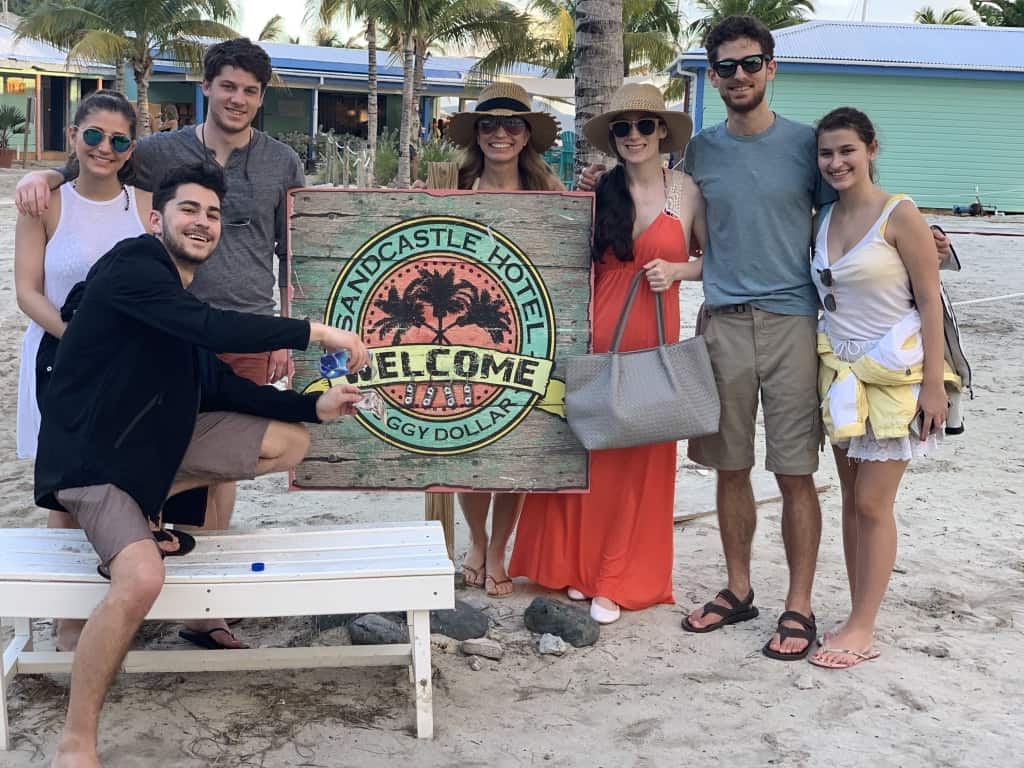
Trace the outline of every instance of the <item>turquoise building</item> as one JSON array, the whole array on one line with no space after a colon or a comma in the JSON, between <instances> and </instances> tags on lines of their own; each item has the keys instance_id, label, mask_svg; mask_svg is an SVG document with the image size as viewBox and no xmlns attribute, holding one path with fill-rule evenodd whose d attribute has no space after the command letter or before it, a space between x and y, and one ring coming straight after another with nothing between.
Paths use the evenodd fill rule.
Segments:
<instances>
[{"instance_id":1,"label":"turquoise building","mask_svg":"<svg viewBox=\"0 0 1024 768\"><path fill-rule=\"evenodd\" d=\"M878 163L879 183L888 190L910 194L922 208L945 209L974 202L977 195L985 206L1013 213L1024 212L1024 28L961 27L936 25L814 21L775 31L777 74L766 95L777 113L811 124L837 106L853 106L866 112L876 125L881 149ZM724 105L707 77L708 63L703 49L684 52L671 67L674 75L696 75L691 101L695 130L725 120Z\"/></svg>"}]
</instances>

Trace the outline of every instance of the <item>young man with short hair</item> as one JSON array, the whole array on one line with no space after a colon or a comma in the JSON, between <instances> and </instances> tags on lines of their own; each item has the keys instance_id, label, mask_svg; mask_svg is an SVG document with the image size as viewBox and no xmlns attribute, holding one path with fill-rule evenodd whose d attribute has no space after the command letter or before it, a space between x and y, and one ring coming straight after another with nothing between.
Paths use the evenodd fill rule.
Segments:
<instances>
[{"instance_id":1,"label":"young man with short hair","mask_svg":"<svg viewBox=\"0 0 1024 768\"><path fill-rule=\"evenodd\" d=\"M207 118L201 124L145 137L139 141L133 158L138 199L144 209L160 177L171 169L194 163L211 163L222 167L228 184L223 207L223 233L214 258L198 270L190 291L213 307L266 315L274 314L274 254L279 258L278 281L283 307L288 283L287 242L287 191L305 184L300 160L294 150L251 126L263 102L272 73L271 60L262 48L243 37L216 44L205 54L202 90L208 101ZM287 349L254 353L228 352L221 356L238 374L260 384L268 384L288 374L289 360ZM35 213L45 206L51 190L64 182L63 173L51 170L30 173L18 183L15 200L20 211ZM206 647L244 648L221 618L189 621L181 635ZM228 528L235 504L236 484L224 483L212 488L203 529L218 530Z\"/></svg>"},{"instance_id":2,"label":"young man with short hair","mask_svg":"<svg viewBox=\"0 0 1024 768\"><path fill-rule=\"evenodd\" d=\"M100 559L100 574L111 579L110 591L86 622L75 651L67 722L52 764L56 768L97 767L97 720L108 688L140 624L161 592L164 576L162 557L151 530L167 498L217 482L288 470L304 457L309 437L297 422L329 421L349 413L361 393L346 383L317 397L256 385L236 375L211 353L227 350L258 351L287 347L301 349L318 342L330 351L347 350L354 370L367 364L367 350L355 334L318 323L214 309L185 290L218 244L222 224L223 174L210 164L178 168L165 175L154 195L149 234L120 242L93 266L86 281L74 289L62 313L72 318L58 348L51 380L45 395L35 472L35 497L40 506L69 513L82 528Z\"/></svg>"}]
</instances>

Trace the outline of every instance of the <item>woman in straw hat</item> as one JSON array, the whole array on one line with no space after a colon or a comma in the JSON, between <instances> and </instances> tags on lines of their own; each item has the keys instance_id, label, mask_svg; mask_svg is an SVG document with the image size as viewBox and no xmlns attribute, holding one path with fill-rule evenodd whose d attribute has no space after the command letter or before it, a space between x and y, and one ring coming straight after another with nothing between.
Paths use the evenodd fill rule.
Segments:
<instances>
[{"instance_id":1,"label":"woman in straw hat","mask_svg":"<svg viewBox=\"0 0 1024 768\"><path fill-rule=\"evenodd\" d=\"M558 130L558 123L550 114L532 111L526 90L515 83L495 82L482 91L474 111L455 114L446 128L449 140L465 149L459 162L458 189L488 191L556 191L565 189L540 155L554 143ZM466 585L481 587L491 596L504 597L512 594L513 586L505 568L506 549L523 504L523 494L501 493L493 495L493 514L490 537L487 531L487 521L492 495L487 493L459 493L459 501L470 530L470 548L462 567Z\"/></svg>"},{"instance_id":2,"label":"woman in straw hat","mask_svg":"<svg viewBox=\"0 0 1024 768\"><path fill-rule=\"evenodd\" d=\"M592 343L594 352L606 352L633 277L641 270L646 275L625 328L621 349L625 351L654 347L658 344L654 322L655 293L662 293L666 342L678 341L680 323L678 281L701 279L701 261L689 261L688 244L693 233L702 244L704 220L702 195L689 176L663 168L662 154L681 151L691 136L692 122L685 113L666 110L660 90L650 84L626 84L613 95L610 110L590 120L583 129L590 143L620 161L616 167L603 176L598 186L593 254L595 273ZM617 620L621 607L637 610L659 603L672 603L672 533L677 444L663 444L591 452L591 492L583 495L531 494L526 500L510 566L511 574L526 576L548 588L567 589L572 599L591 599L590 615L601 624Z\"/></svg>"}]
</instances>

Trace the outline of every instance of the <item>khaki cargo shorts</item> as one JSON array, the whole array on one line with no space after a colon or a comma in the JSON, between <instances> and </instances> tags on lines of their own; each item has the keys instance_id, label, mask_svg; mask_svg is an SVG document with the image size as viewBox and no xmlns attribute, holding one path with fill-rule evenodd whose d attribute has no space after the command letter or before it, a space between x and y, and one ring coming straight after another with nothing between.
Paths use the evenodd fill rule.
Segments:
<instances>
[{"instance_id":1,"label":"khaki cargo shorts","mask_svg":"<svg viewBox=\"0 0 1024 768\"><path fill-rule=\"evenodd\" d=\"M748 305L736 305L728 308L705 309L701 321L719 391L721 406L720 430L718 434L689 440L688 455L693 461L718 470L742 470L754 467L756 420L759 397L763 409L766 444L765 469L776 474L791 475L811 475L817 468L822 431L817 386L818 359L816 344L816 318L767 312Z\"/></svg>"},{"instance_id":2,"label":"khaki cargo shorts","mask_svg":"<svg viewBox=\"0 0 1024 768\"><path fill-rule=\"evenodd\" d=\"M177 473L177 478L202 479L206 484L254 478L265 433L270 423L269 419L233 412L211 412L198 414L191 440ZM97 485L63 489L55 494L58 501L83 530L104 567L126 547L137 541L154 538L147 519L134 498L117 486L107 483Z\"/></svg>"}]
</instances>

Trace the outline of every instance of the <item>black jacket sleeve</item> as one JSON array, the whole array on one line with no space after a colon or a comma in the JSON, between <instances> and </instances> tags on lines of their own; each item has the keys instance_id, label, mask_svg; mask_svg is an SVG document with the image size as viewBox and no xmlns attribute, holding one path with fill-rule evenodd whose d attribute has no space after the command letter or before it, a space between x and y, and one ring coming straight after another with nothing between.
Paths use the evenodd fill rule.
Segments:
<instances>
[{"instance_id":1,"label":"black jacket sleeve","mask_svg":"<svg viewBox=\"0 0 1024 768\"><path fill-rule=\"evenodd\" d=\"M316 403L320 394L303 395L289 390L281 391L272 386L261 386L235 374L229 366L205 350L198 350L200 374L202 385L201 411L228 411L248 414L285 422L320 423L316 411Z\"/></svg>"},{"instance_id":2,"label":"black jacket sleeve","mask_svg":"<svg viewBox=\"0 0 1024 768\"><path fill-rule=\"evenodd\" d=\"M215 352L234 352L239 353L272 351L283 348L306 349L309 343L309 321L214 309L185 290L161 243L149 235L118 244L126 250L117 261L117 268L110 270L112 302L117 310L142 323L167 334Z\"/></svg>"}]
</instances>

